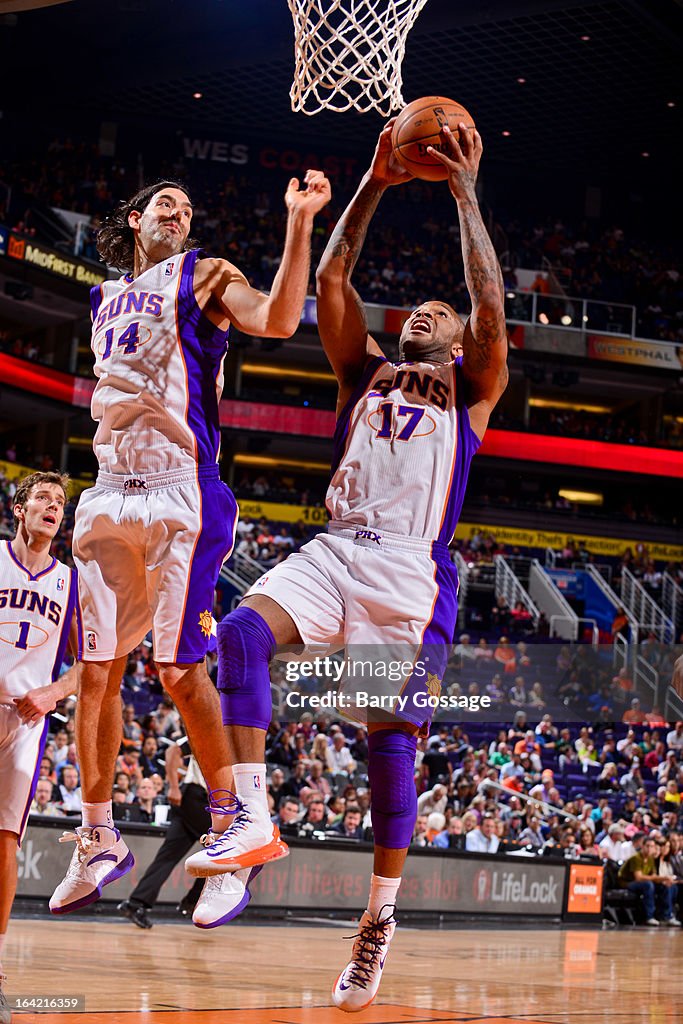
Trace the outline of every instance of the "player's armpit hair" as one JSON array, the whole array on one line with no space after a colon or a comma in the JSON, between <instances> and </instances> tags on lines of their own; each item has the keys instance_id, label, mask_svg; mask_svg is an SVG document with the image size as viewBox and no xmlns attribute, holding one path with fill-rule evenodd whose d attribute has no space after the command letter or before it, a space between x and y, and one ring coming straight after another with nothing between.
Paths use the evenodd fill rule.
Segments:
<instances>
[{"instance_id":1,"label":"player's armpit hair","mask_svg":"<svg viewBox=\"0 0 683 1024\"><path fill-rule=\"evenodd\" d=\"M131 212L136 211L142 213L150 202L151 198L164 188L174 188L184 192L191 204L192 201L189 192L183 184L174 181L164 180L145 187L109 214L97 234L96 245L98 252L103 260L108 266L129 272L133 272L135 245L133 229L128 225L128 218ZM198 247L198 242L188 237L185 243L183 251L187 251Z\"/></svg>"}]
</instances>

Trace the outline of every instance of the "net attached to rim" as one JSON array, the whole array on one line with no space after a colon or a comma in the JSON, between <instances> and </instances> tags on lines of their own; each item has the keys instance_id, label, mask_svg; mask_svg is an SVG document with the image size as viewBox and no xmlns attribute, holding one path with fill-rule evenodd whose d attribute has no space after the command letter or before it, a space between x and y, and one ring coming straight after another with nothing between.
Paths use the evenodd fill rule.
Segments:
<instances>
[{"instance_id":1,"label":"net attached to rim","mask_svg":"<svg viewBox=\"0 0 683 1024\"><path fill-rule=\"evenodd\" d=\"M290 94L292 109L311 115L326 109L343 112L353 108L362 113L376 108L384 117L403 106L401 69L407 36L427 0L288 0L295 27L295 72Z\"/></svg>"}]
</instances>

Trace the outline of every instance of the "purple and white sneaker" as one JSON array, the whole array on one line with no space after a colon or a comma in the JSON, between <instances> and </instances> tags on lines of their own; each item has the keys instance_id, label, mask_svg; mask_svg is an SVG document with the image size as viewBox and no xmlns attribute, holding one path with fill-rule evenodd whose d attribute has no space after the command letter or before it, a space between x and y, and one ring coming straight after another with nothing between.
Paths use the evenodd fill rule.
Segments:
<instances>
[{"instance_id":1,"label":"purple and white sneaker","mask_svg":"<svg viewBox=\"0 0 683 1024\"><path fill-rule=\"evenodd\" d=\"M355 940L352 951L352 958L336 980L332 992L332 999L335 1006L347 1012L357 1012L363 1010L372 1003L377 993L388 954L388 947L394 933L397 923L394 916L395 906L385 905L375 919L366 909L361 918L358 934L352 936Z\"/></svg>"},{"instance_id":2,"label":"purple and white sneaker","mask_svg":"<svg viewBox=\"0 0 683 1024\"><path fill-rule=\"evenodd\" d=\"M192 916L192 921L197 927L205 929L213 928L227 923L239 915L249 903L251 898L249 883L262 871L263 865L258 865L250 869L242 869L232 873L225 873L208 877Z\"/></svg>"},{"instance_id":3,"label":"purple and white sneaker","mask_svg":"<svg viewBox=\"0 0 683 1024\"><path fill-rule=\"evenodd\" d=\"M129 873L134 864L133 856L116 828L100 825L89 827L83 826L76 828L74 832L64 832L58 842L77 842L65 879L57 886L48 906L53 914L65 914L79 909L97 900L101 896L102 887Z\"/></svg>"}]
</instances>

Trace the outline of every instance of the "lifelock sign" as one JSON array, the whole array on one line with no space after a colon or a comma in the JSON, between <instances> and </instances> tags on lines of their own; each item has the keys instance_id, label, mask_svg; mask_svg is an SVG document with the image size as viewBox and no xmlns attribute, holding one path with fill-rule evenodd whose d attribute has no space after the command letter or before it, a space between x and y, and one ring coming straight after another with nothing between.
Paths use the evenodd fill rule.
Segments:
<instances>
[{"instance_id":1,"label":"lifelock sign","mask_svg":"<svg viewBox=\"0 0 683 1024\"><path fill-rule=\"evenodd\" d=\"M510 904L525 903L540 904L544 905L557 903L561 894L556 880L552 877L544 881L530 881L526 873L517 878L511 871L492 871L490 899L495 902L500 902Z\"/></svg>"}]
</instances>

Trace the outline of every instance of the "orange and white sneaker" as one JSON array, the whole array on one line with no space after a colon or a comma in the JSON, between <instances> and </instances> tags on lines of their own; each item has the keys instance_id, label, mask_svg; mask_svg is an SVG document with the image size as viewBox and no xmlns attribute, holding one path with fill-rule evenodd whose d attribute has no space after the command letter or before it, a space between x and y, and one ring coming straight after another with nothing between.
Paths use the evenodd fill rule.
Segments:
<instances>
[{"instance_id":1,"label":"orange and white sneaker","mask_svg":"<svg viewBox=\"0 0 683 1024\"><path fill-rule=\"evenodd\" d=\"M357 1012L363 1010L372 1003L378 991L387 957L389 944L393 936L397 922L394 916L395 906L385 905L375 919L367 910L362 915L358 932L354 937L352 958L336 980L332 992L332 999L335 1006L347 1012Z\"/></svg>"},{"instance_id":2,"label":"orange and white sneaker","mask_svg":"<svg viewBox=\"0 0 683 1024\"><path fill-rule=\"evenodd\" d=\"M287 845L281 840L279 830L266 815L253 813L247 803L239 799L235 794L230 793L218 805L213 802L208 809L213 813L235 815L226 831L219 833L211 831L200 839L204 849L188 857L185 862L185 868L191 876L204 877L251 868L285 857L290 853Z\"/></svg>"}]
</instances>

